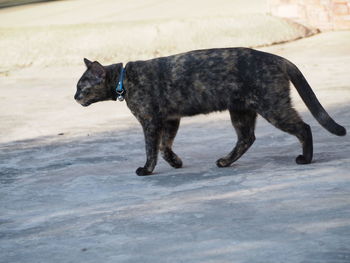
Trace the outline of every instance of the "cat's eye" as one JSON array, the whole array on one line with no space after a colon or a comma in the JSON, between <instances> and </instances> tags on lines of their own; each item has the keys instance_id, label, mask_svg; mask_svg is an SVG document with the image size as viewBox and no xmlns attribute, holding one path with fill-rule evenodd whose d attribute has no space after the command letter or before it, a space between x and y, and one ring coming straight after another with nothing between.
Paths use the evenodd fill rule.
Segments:
<instances>
[{"instance_id":1,"label":"cat's eye","mask_svg":"<svg viewBox=\"0 0 350 263\"><path fill-rule=\"evenodd\" d=\"M86 96L90 94L92 92L88 89L84 89L83 92L85 96L86 94Z\"/></svg>"},{"instance_id":2,"label":"cat's eye","mask_svg":"<svg viewBox=\"0 0 350 263\"><path fill-rule=\"evenodd\" d=\"M84 88L85 87L81 84L78 84L77 87L77 91L81 92Z\"/></svg>"},{"instance_id":3,"label":"cat's eye","mask_svg":"<svg viewBox=\"0 0 350 263\"><path fill-rule=\"evenodd\" d=\"M102 82L104 80L98 77L95 77L94 82L93 80L94 85L100 85Z\"/></svg>"}]
</instances>

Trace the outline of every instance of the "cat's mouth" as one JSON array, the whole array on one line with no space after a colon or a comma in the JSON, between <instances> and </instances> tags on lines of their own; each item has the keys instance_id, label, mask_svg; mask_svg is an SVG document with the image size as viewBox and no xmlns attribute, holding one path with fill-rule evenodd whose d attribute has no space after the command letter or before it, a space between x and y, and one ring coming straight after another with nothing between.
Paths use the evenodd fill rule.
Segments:
<instances>
[{"instance_id":1,"label":"cat's mouth","mask_svg":"<svg viewBox=\"0 0 350 263\"><path fill-rule=\"evenodd\" d=\"M92 103L88 102L90 101L84 102L77 100L75 101L81 105L81 106L86 107L90 105Z\"/></svg>"},{"instance_id":2,"label":"cat's mouth","mask_svg":"<svg viewBox=\"0 0 350 263\"><path fill-rule=\"evenodd\" d=\"M84 107L86 107L94 103L100 101L97 99L93 99L89 100L85 102L77 102L79 103Z\"/></svg>"},{"instance_id":3,"label":"cat's mouth","mask_svg":"<svg viewBox=\"0 0 350 263\"><path fill-rule=\"evenodd\" d=\"M90 105L92 103L90 101L86 101L86 102L80 100L76 100L76 102L84 107L86 107Z\"/></svg>"}]
</instances>

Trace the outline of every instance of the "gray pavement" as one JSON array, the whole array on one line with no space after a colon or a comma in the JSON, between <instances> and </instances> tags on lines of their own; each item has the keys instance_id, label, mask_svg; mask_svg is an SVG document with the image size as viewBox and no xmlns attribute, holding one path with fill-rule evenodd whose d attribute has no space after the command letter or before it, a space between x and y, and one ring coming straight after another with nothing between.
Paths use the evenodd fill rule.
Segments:
<instances>
[{"instance_id":1,"label":"gray pavement","mask_svg":"<svg viewBox=\"0 0 350 263\"><path fill-rule=\"evenodd\" d=\"M228 113L222 113L216 120L200 117L182 126L175 142L175 150L184 160L184 168L175 170L160 159L154 175L149 177L137 177L133 171L144 162L144 146L141 128L136 125L129 129L107 132L83 137L71 138L64 135L0 144L0 262L195 262L224 262L265 263L269 262L308 263L346 263L350 262L350 137L337 137L330 134L318 125L308 112L303 114L304 119L311 124L314 136L314 163L302 167L293 162L301 149L295 138L276 129L262 119L258 121L256 142L248 152L230 168L216 168L215 160L228 152L235 142L235 135L228 118ZM327 109L334 118L350 130L350 105Z\"/></svg>"}]
</instances>

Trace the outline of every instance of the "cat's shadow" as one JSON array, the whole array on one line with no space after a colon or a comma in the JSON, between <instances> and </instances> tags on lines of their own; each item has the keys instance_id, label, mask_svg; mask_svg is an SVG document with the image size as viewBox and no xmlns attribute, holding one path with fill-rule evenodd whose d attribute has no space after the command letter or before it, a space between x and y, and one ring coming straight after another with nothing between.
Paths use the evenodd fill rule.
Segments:
<instances>
[{"instance_id":1,"label":"cat's shadow","mask_svg":"<svg viewBox=\"0 0 350 263\"><path fill-rule=\"evenodd\" d=\"M221 168L217 168L214 161L211 166L208 164L204 167L200 167L200 164L195 164L187 165L185 164L183 168L172 170L174 168L168 167L163 167L147 178L147 180L159 186L170 187L175 187L188 184L199 183L211 184L214 180L218 182L221 180L226 182L231 185L239 185L243 183L247 178L250 174L254 174L262 167L258 164L251 163L245 162L240 164L236 163L229 167Z\"/></svg>"},{"instance_id":2,"label":"cat's shadow","mask_svg":"<svg viewBox=\"0 0 350 263\"><path fill-rule=\"evenodd\" d=\"M209 185L212 180L220 181L220 178L226 178L229 184L241 185L250 175L253 176L259 173L270 176L282 176L286 173L299 173L302 171L314 171L321 168L323 164L327 166L335 160L348 160L347 156L331 152L325 152L321 153L315 153L313 163L306 165L299 165L294 162L295 156L293 155L273 155L261 157L259 153L257 157L252 156L244 160L238 161L229 167L221 168L216 167L214 161L211 167L208 163L205 168L201 168L199 164L184 165L184 167L179 169L173 170L173 168L164 166L160 167L152 175L147 177L147 181L151 182L157 186L170 187L176 187L188 184L208 182ZM198 172L194 172L194 170L198 170Z\"/></svg>"}]
</instances>

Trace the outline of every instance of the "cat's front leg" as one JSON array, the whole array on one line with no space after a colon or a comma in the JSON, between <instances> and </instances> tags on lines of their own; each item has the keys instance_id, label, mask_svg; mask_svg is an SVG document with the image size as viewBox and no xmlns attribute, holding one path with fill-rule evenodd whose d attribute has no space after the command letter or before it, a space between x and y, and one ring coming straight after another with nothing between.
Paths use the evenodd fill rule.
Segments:
<instances>
[{"instance_id":1,"label":"cat's front leg","mask_svg":"<svg viewBox=\"0 0 350 263\"><path fill-rule=\"evenodd\" d=\"M161 130L162 132L160 121L152 120L144 120L140 121L143 128L145 138L145 142L146 154L147 159L145 164L144 167L139 167L136 171L137 175L142 176L146 176L152 174L157 162L158 155L161 135Z\"/></svg>"}]
</instances>

